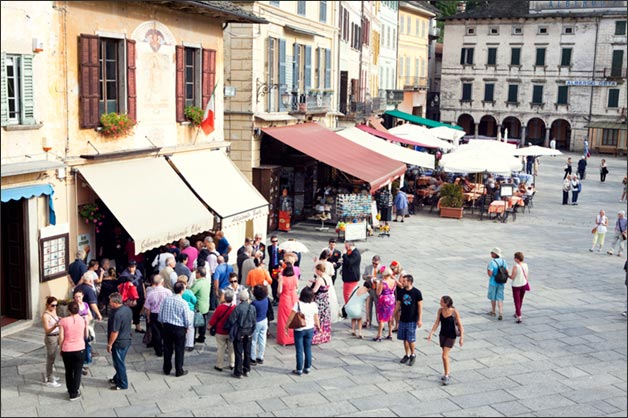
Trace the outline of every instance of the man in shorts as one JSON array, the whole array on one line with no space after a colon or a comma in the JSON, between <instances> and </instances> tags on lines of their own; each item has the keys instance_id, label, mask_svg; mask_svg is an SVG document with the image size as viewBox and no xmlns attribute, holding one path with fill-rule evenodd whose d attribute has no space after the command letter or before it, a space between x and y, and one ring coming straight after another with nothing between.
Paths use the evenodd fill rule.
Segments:
<instances>
[{"instance_id":1,"label":"man in shorts","mask_svg":"<svg viewBox=\"0 0 628 418\"><path fill-rule=\"evenodd\" d=\"M498 309L498 319L503 320L503 304L505 283L497 283L495 280L499 267L503 265L507 270L508 268L505 260L500 258L502 254L501 249L497 247L493 247L490 254L492 258L487 267L487 274L489 278L488 294L488 298L491 302L491 311L486 314L492 316L496 316L496 304Z\"/></svg>"},{"instance_id":2,"label":"man in shorts","mask_svg":"<svg viewBox=\"0 0 628 418\"><path fill-rule=\"evenodd\" d=\"M405 354L400 363L405 364L407 361L409 366L413 366L416 360L415 348L416 336L416 329L422 327L422 292L413 286L413 277L410 275L403 275L401 279L402 288L397 289L397 299L395 311L395 318L399 313L399 321L397 335L399 340L403 340L404 344Z\"/></svg>"}]
</instances>

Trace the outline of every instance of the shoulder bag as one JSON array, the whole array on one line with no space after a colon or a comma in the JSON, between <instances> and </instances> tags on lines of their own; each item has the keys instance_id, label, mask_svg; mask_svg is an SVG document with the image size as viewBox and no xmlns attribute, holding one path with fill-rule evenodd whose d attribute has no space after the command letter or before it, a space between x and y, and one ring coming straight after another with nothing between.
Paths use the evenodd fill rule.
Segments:
<instances>
[{"instance_id":1,"label":"shoulder bag","mask_svg":"<svg viewBox=\"0 0 628 418\"><path fill-rule=\"evenodd\" d=\"M229 308L228 307L225 311L217 321L216 324L210 327L209 330L210 335L215 336L217 331L217 324L222 320L229 310Z\"/></svg>"},{"instance_id":2,"label":"shoulder bag","mask_svg":"<svg viewBox=\"0 0 628 418\"><path fill-rule=\"evenodd\" d=\"M300 311L300 301L298 304L298 310L295 314L288 326L289 329L293 329L304 328L306 325L305 315Z\"/></svg>"},{"instance_id":3,"label":"shoulder bag","mask_svg":"<svg viewBox=\"0 0 628 418\"><path fill-rule=\"evenodd\" d=\"M348 316L345 309L346 304L342 306L341 311L341 315L343 319L348 317ZM359 288L359 286L356 286L356 287L351 294L348 300L349 302L353 296Z\"/></svg>"},{"instance_id":4,"label":"shoulder bag","mask_svg":"<svg viewBox=\"0 0 628 418\"><path fill-rule=\"evenodd\" d=\"M531 291L530 284L529 286L529 281L527 277L527 275L525 271L520 263L517 263L519 267L522 271L526 280L526 285L524 286L524 290L527 291Z\"/></svg>"}]
</instances>

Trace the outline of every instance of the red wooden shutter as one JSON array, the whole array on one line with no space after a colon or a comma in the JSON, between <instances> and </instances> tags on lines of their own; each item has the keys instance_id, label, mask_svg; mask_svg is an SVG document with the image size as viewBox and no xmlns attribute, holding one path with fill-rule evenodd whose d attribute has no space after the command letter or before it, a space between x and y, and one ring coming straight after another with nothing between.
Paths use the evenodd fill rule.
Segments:
<instances>
[{"instance_id":1,"label":"red wooden shutter","mask_svg":"<svg viewBox=\"0 0 628 418\"><path fill-rule=\"evenodd\" d=\"M176 46L176 122L184 122L185 120L184 109L185 105L184 66L184 46Z\"/></svg>"},{"instance_id":2,"label":"red wooden shutter","mask_svg":"<svg viewBox=\"0 0 628 418\"><path fill-rule=\"evenodd\" d=\"M100 125L99 116L100 85L99 80L99 37L94 35L80 35L79 40L79 59L80 73L79 90L80 128L95 128Z\"/></svg>"},{"instance_id":3,"label":"red wooden shutter","mask_svg":"<svg viewBox=\"0 0 628 418\"><path fill-rule=\"evenodd\" d=\"M216 50L204 49L202 51L202 107L205 108L214 90L216 82Z\"/></svg>"},{"instance_id":4,"label":"red wooden shutter","mask_svg":"<svg viewBox=\"0 0 628 418\"><path fill-rule=\"evenodd\" d=\"M136 80L136 41L127 39L127 97L128 95L127 112L129 118L136 122L137 120L137 103Z\"/></svg>"}]
</instances>

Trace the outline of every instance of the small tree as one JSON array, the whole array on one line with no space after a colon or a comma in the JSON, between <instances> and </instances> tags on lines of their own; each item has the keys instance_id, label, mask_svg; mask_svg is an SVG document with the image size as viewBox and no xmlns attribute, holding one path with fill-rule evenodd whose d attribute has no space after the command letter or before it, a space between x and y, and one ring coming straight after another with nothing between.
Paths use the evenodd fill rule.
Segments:
<instances>
[{"instance_id":1,"label":"small tree","mask_svg":"<svg viewBox=\"0 0 628 418\"><path fill-rule=\"evenodd\" d=\"M449 183L442 185L440 193L441 199L441 207L458 208L463 207L464 201L464 194L463 189L460 185Z\"/></svg>"}]
</instances>

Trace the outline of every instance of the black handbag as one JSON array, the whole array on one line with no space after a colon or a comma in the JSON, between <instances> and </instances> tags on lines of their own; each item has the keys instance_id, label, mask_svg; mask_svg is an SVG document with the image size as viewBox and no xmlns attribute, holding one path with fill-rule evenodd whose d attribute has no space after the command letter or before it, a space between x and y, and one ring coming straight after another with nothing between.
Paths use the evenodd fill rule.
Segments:
<instances>
[{"instance_id":1,"label":"black handbag","mask_svg":"<svg viewBox=\"0 0 628 418\"><path fill-rule=\"evenodd\" d=\"M209 329L209 331L210 335L215 336L217 331L217 325L223 318L229 310L230 309L227 309L216 323L216 325L211 326Z\"/></svg>"}]
</instances>

